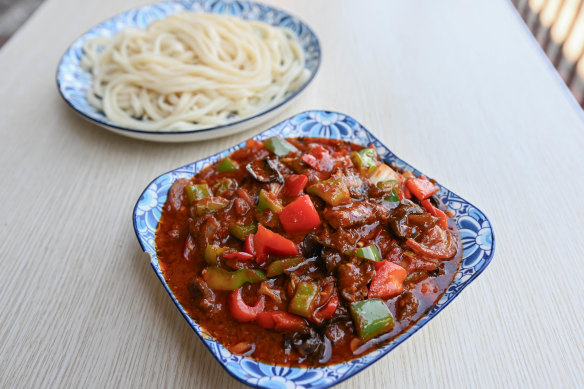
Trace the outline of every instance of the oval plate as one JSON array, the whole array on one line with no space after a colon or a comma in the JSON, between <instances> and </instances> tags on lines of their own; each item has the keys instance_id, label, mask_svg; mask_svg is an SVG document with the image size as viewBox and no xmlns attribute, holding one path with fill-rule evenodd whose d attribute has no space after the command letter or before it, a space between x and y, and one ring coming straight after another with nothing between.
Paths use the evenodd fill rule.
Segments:
<instances>
[{"instance_id":1,"label":"oval plate","mask_svg":"<svg viewBox=\"0 0 584 389\"><path fill-rule=\"evenodd\" d=\"M219 153L161 175L148 185L135 206L133 219L136 235L144 251L150 254L152 267L168 293L184 317L219 363L235 378L248 385L263 388L325 388L341 382L364 369L388 353L417 331L441 311L471 282L487 267L493 257L495 245L493 230L487 217L476 207L439 184L438 195L454 216L461 237L463 249L463 259L454 280L437 304L411 327L386 345L360 358L344 363L318 368L294 368L268 365L249 358L232 354L218 342L205 333L199 325L190 318L176 299L165 280L159 265L154 242L155 233L169 187L180 177L190 178L205 167L228 155L235 150L246 146L243 142ZM374 143L381 159L402 169L414 171L417 176L421 173L394 154L374 136L354 119L344 114L324 111L309 111L297 115L253 137L256 141L278 135L285 137L322 137L340 139L366 146Z\"/></svg>"},{"instance_id":2,"label":"oval plate","mask_svg":"<svg viewBox=\"0 0 584 389\"><path fill-rule=\"evenodd\" d=\"M246 1L212 0L191 0L189 1L168 1L145 6L122 13L96 26L73 42L60 61L57 71L57 83L61 96L75 111L90 121L118 134L145 140L165 142L179 142L198 141L230 135L256 126L274 117L287 108L290 102L304 90L316 75L321 61L321 51L318 38L308 26L297 18L284 11L264 5ZM225 125L200 130L162 132L138 130L114 124L100 111L89 104L86 97L91 81L91 74L81 68L80 63L83 53L83 44L87 39L98 36L112 36L123 29L129 27L144 28L153 21L182 11L204 12L235 15L244 19L261 21L276 26L289 28L297 34L306 57L306 67L310 73L309 78L303 86L295 92L287 94L282 102L253 116L244 118Z\"/></svg>"}]
</instances>

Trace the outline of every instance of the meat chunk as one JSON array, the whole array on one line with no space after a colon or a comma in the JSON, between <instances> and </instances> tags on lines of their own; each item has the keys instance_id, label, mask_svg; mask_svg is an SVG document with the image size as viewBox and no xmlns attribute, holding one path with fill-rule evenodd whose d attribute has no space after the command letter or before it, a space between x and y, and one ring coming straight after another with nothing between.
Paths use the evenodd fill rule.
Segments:
<instances>
[{"instance_id":1,"label":"meat chunk","mask_svg":"<svg viewBox=\"0 0 584 389\"><path fill-rule=\"evenodd\" d=\"M207 245L214 243L217 236L217 232L219 228L219 224L213 216L209 215L206 218L201 228L200 233L198 237L199 242L199 247L207 247Z\"/></svg>"},{"instance_id":2,"label":"meat chunk","mask_svg":"<svg viewBox=\"0 0 584 389\"><path fill-rule=\"evenodd\" d=\"M251 208L248 202L241 198L236 198L234 202L234 207L236 214L240 216L244 216L250 209Z\"/></svg>"},{"instance_id":3,"label":"meat chunk","mask_svg":"<svg viewBox=\"0 0 584 389\"><path fill-rule=\"evenodd\" d=\"M363 201L361 202L355 202L348 204L325 209L323 215L324 217L332 227L336 229L362 225L371 223L377 220L386 221L389 217L390 213L388 209L379 204L368 201Z\"/></svg>"},{"instance_id":4,"label":"meat chunk","mask_svg":"<svg viewBox=\"0 0 584 389\"><path fill-rule=\"evenodd\" d=\"M185 178L182 178L175 181L172 185L168 193L168 197L166 203L169 208L175 211L177 211L181 208L184 197L184 191L189 182L189 180Z\"/></svg>"},{"instance_id":5,"label":"meat chunk","mask_svg":"<svg viewBox=\"0 0 584 389\"><path fill-rule=\"evenodd\" d=\"M353 334L353 326L352 322L348 321L338 321L327 326L325 332L325 336L331 341L334 346L338 346L346 344L352 338Z\"/></svg>"},{"instance_id":6,"label":"meat chunk","mask_svg":"<svg viewBox=\"0 0 584 389\"><path fill-rule=\"evenodd\" d=\"M338 265L341 261L341 255L337 251L329 249L324 249L322 252L322 258L325 264L326 268L327 274L333 274L336 269Z\"/></svg>"},{"instance_id":7,"label":"meat chunk","mask_svg":"<svg viewBox=\"0 0 584 389\"><path fill-rule=\"evenodd\" d=\"M212 316L214 314L222 309L222 304L217 302L216 296L214 292L210 289L206 282L200 277L194 278L189 285L189 291L196 305L204 312Z\"/></svg>"},{"instance_id":8,"label":"meat chunk","mask_svg":"<svg viewBox=\"0 0 584 389\"><path fill-rule=\"evenodd\" d=\"M423 234L418 241L409 238L406 243L416 254L431 259L447 259L451 258L456 254L457 250L456 240L450 231L435 226Z\"/></svg>"},{"instance_id":9,"label":"meat chunk","mask_svg":"<svg viewBox=\"0 0 584 389\"><path fill-rule=\"evenodd\" d=\"M353 302L361 300L367 297L368 291L367 286L371 280L374 274L374 266L371 262L365 261L358 265L352 262L340 264L337 269L338 283L341 296L345 298L348 302Z\"/></svg>"},{"instance_id":10,"label":"meat chunk","mask_svg":"<svg viewBox=\"0 0 584 389\"><path fill-rule=\"evenodd\" d=\"M396 208L392 210L389 219L389 225L392 231L400 238L414 238L422 231L434 226L438 221L438 219L432 216L410 200L404 199L400 203Z\"/></svg>"},{"instance_id":11,"label":"meat chunk","mask_svg":"<svg viewBox=\"0 0 584 389\"><path fill-rule=\"evenodd\" d=\"M410 292L406 292L400 295L396 301L396 318L400 321L410 318L416 314L418 309L419 302L417 298Z\"/></svg>"}]
</instances>

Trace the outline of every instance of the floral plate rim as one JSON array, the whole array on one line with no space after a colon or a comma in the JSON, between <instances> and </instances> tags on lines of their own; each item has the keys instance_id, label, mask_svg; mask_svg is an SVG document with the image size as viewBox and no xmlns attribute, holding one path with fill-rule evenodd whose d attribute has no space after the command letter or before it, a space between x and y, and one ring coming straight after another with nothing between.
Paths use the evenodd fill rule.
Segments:
<instances>
[{"instance_id":1,"label":"floral plate rim","mask_svg":"<svg viewBox=\"0 0 584 389\"><path fill-rule=\"evenodd\" d=\"M214 357L229 374L243 383L253 387L270 388L326 388L344 381L376 362L424 326L450 303L460 292L480 275L490 263L494 255L495 245L494 233L490 222L484 213L467 201L437 183L440 189L438 195L449 209L454 213L463 248L463 258L459 269L453 281L439 301L413 325L384 346L363 356L344 363L315 368L293 368L266 364L252 359L232 354L208 335L189 317L168 287L158 263L154 241L155 228L170 185L180 177L191 177L206 166L226 156L238 148L245 147L245 141L225 150L162 174L150 182L137 201L133 214L134 229L142 249L150 255L152 267L167 292L183 316ZM352 117L338 112L315 110L299 113L256 135L251 138L259 141L276 135L287 136L321 136L350 141L364 145L375 144L381 159L421 175L422 173L395 155L370 132ZM149 223L148 216L154 218Z\"/></svg>"},{"instance_id":2,"label":"floral plate rim","mask_svg":"<svg viewBox=\"0 0 584 389\"><path fill-rule=\"evenodd\" d=\"M62 56L57 67L56 80L59 93L68 106L85 119L95 124L120 134L137 138L159 141L204 140L214 136L223 136L246 130L260 121L267 120L280 110L286 107L307 89L318 73L322 60L322 50L318 37L307 23L298 17L284 10L264 4L246 0L192 0L170 1L169 0L135 7L112 16L89 29L73 41ZM84 95L91 81L91 75L80 67L83 50L82 46L84 41L95 36L112 35L127 27L144 27L153 21L183 11L208 12L238 16L246 19L263 21L269 24L289 27L299 36L300 42L306 56L306 67L310 72L308 79L299 89L289 94L279 103L253 115L225 124L207 128L182 131L149 131L132 128L113 123L100 111L91 106Z\"/></svg>"}]
</instances>

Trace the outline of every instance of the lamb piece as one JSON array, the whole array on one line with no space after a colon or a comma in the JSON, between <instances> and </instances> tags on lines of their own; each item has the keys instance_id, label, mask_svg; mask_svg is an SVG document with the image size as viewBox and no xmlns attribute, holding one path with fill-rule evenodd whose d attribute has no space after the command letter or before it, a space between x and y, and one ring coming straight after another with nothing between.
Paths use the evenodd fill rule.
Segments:
<instances>
[{"instance_id":1,"label":"lamb piece","mask_svg":"<svg viewBox=\"0 0 584 389\"><path fill-rule=\"evenodd\" d=\"M198 247L206 248L208 244L213 244L217 241L218 237L217 236L217 232L219 228L219 224L216 219L212 215L208 215L205 220L200 230L200 234L198 234Z\"/></svg>"},{"instance_id":2,"label":"lamb piece","mask_svg":"<svg viewBox=\"0 0 584 389\"><path fill-rule=\"evenodd\" d=\"M395 304L396 310L396 318L400 321L410 318L416 314L418 309L419 302L417 298L410 292L406 292L401 295L397 299Z\"/></svg>"},{"instance_id":3,"label":"lamb piece","mask_svg":"<svg viewBox=\"0 0 584 389\"><path fill-rule=\"evenodd\" d=\"M435 226L423 233L419 241L412 239L408 239L406 243L416 254L429 259L448 259L454 257L457 251L457 241L450 231L442 229L439 226Z\"/></svg>"},{"instance_id":4,"label":"lamb piece","mask_svg":"<svg viewBox=\"0 0 584 389\"><path fill-rule=\"evenodd\" d=\"M197 277L191 281L189 285L189 291L193 299L202 311L212 316L213 315L218 312L222 309L222 304L217 301L215 293L211 290L205 281L201 277Z\"/></svg>"},{"instance_id":5,"label":"lamb piece","mask_svg":"<svg viewBox=\"0 0 584 389\"><path fill-rule=\"evenodd\" d=\"M332 227L336 229L362 225L371 223L377 220L385 221L389 218L390 214L389 210L382 205L368 201L364 201L360 202L354 202L350 204L337 206L325 209L323 215L324 217Z\"/></svg>"},{"instance_id":6,"label":"lamb piece","mask_svg":"<svg viewBox=\"0 0 584 389\"><path fill-rule=\"evenodd\" d=\"M342 252L353 249L359 241L368 241L375 238L380 232L380 223L376 220L375 222L361 226L349 228L340 228L331 235L331 242L330 247L339 251Z\"/></svg>"},{"instance_id":7,"label":"lamb piece","mask_svg":"<svg viewBox=\"0 0 584 389\"><path fill-rule=\"evenodd\" d=\"M432 216L410 200L403 199L397 207L392 210L389 219L389 225L392 231L400 238L415 238L423 231L435 226L439 219Z\"/></svg>"},{"instance_id":8,"label":"lamb piece","mask_svg":"<svg viewBox=\"0 0 584 389\"><path fill-rule=\"evenodd\" d=\"M247 201L241 198L236 198L234 202L234 207L236 214L240 216L244 216L250 209L251 207Z\"/></svg>"},{"instance_id":9,"label":"lamb piece","mask_svg":"<svg viewBox=\"0 0 584 389\"><path fill-rule=\"evenodd\" d=\"M341 296L345 298L348 302L353 302L365 299L368 293L368 289L367 286L371 280L375 272L373 263L364 260L360 265L350 262L340 264L337 269L338 285Z\"/></svg>"},{"instance_id":10,"label":"lamb piece","mask_svg":"<svg viewBox=\"0 0 584 389\"><path fill-rule=\"evenodd\" d=\"M169 191L166 204L168 209L171 210L177 211L181 208L184 197L184 191L185 187L189 184L189 180L185 178L182 178L175 181L172 185Z\"/></svg>"},{"instance_id":11,"label":"lamb piece","mask_svg":"<svg viewBox=\"0 0 584 389\"><path fill-rule=\"evenodd\" d=\"M325 264L327 274L333 274L335 271L338 265L341 261L341 255L337 251L326 248L322 250L322 254L321 256Z\"/></svg>"},{"instance_id":12,"label":"lamb piece","mask_svg":"<svg viewBox=\"0 0 584 389\"><path fill-rule=\"evenodd\" d=\"M325 336L331 341L334 346L345 345L353 336L353 326L352 322L348 321L338 321L327 326L325 332Z\"/></svg>"},{"instance_id":13,"label":"lamb piece","mask_svg":"<svg viewBox=\"0 0 584 389\"><path fill-rule=\"evenodd\" d=\"M417 271L432 271L437 269L439 265L439 260L431 258L426 258L414 256L407 256L409 260L409 263L407 268L409 273Z\"/></svg>"}]
</instances>

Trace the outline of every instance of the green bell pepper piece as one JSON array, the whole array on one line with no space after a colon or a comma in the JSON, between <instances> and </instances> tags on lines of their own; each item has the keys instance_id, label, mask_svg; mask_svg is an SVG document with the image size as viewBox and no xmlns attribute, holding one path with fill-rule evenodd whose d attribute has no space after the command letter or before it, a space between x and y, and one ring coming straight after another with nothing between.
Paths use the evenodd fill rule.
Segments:
<instances>
[{"instance_id":1,"label":"green bell pepper piece","mask_svg":"<svg viewBox=\"0 0 584 389\"><path fill-rule=\"evenodd\" d=\"M279 199L271 192L261 189L259 196L258 204L256 208L258 211L262 211L266 209L270 209L273 213L278 213L284 208L281 204Z\"/></svg>"},{"instance_id":2,"label":"green bell pepper piece","mask_svg":"<svg viewBox=\"0 0 584 389\"><path fill-rule=\"evenodd\" d=\"M210 265L217 265L218 263L218 257L227 249L221 247L217 245L208 245L205 249L204 258L206 263Z\"/></svg>"},{"instance_id":3,"label":"green bell pepper piece","mask_svg":"<svg viewBox=\"0 0 584 389\"><path fill-rule=\"evenodd\" d=\"M238 186L236 180L230 178L226 178L216 183L212 188L214 193L215 193L219 196L223 196L223 194L229 190L233 190L237 189Z\"/></svg>"},{"instance_id":4,"label":"green bell pepper piece","mask_svg":"<svg viewBox=\"0 0 584 389\"><path fill-rule=\"evenodd\" d=\"M219 267L209 267L203 270L203 278L211 289L216 290L234 290L240 287L246 283L257 283L267 279L265 275L262 271L253 269L242 269L235 271L228 271Z\"/></svg>"},{"instance_id":5,"label":"green bell pepper piece","mask_svg":"<svg viewBox=\"0 0 584 389\"><path fill-rule=\"evenodd\" d=\"M185 189L190 204L194 204L196 200L200 200L207 197L211 197L212 193L206 183L202 184L194 184L190 183L192 184L187 185Z\"/></svg>"},{"instance_id":6,"label":"green bell pepper piece","mask_svg":"<svg viewBox=\"0 0 584 389\"><path fill-rule=\"evenodd\" d=\"M394 187L393 189L392 187L390 196L386 197L385 200L391 202L399 202L400 200L399 196Z\"/></svg>"},{"instance_id":7,"label":"green bell pepper piece","mask_svg":"<svg viewBox=\"0 0 584 389\"><path fill-rule=\"evenodd\" d=\"M207 197L200 200L196 202L196 212L198 216L200 216L207 212L214 212L225 207L229 205L230 201L222 197Z\"/></svg>"},{"instance_id":8,"label":"green bell pepper piece","mask_svg":"<svg viewBox=\"0 0 584 389\"><path fill-rule=\"evenodd\" d=\"M313 306L316 301L317 303L317 298L320 292L320 289L318 285L312 282L303 281L298 284L295 294L289 304L288 310L289 312L309 319L313 313Z\"/></svg>"},{"instance_id":9,"label":"green bell pepper piece","mask_svg":"<svg viewBox=\"0 0 584 389\"><path fill-rule=\"evenodd\" d=\"M399 202L400 200L398 194L398 190L401 183L397 180L389 179L391 180L386 180L377 182L376 186L381 190L385 192L389 192L389 196L384 198L386 201L395 202Z\"/></svg>"},{"instance_id":10,"label":"green bell pepper piece","mask_svg":"<svg viewBox=\"0 0 584 389\"><path fill-rule=\"evenodd\" d=\"M374 298L351 303L350 309L354 323L361 340L367 341L381 334L391 331L395 325L394 317L385 303L382 299Z\"/></svg>"},{"instance_id":11,"label":"green bell pepper piece","mask_svg":"<svg viewBox=\"0 0 584 389\"><path fill-rule=\"evenodd\" d=\"M349 203L351 199L349 189L340 177L338 178L332 178L313 184L306 189L307 193L315 195L319 197L332 206Z\"/></svg>"},{"instance_id":12,"label":"green bell pepper piece","mask_svg":"<svg viewBox=\"0 0 584 389\"><path fill-rule=\"evenodd\" d=\"M221 173L232 172L236 171L239 169L239 165L228 157L225 157L217 167L217 171Z\"/></svg>"},{"instance_id":13,"label":"green bell pepper piece","mask_svg":"<svg viewBox=\"0 0 584 389\"><path fill-rule=\"evenodd\" d=\"M246 239L249 234L254 233L257 231L257 224L241 225L235 224L231 224L229 227L229 231L233 236L242 241Z\"/></svg>"},{"instance_id":14,"label":"green bell pepper piece","mask_svg":"<svg viewBox=\"0 0 584 389\"><path fill-rule=\"evenodd\" d=\"M355 256L377 262L382 259L381 255L376 245L373 244L368 246L351 250L346 251L345 254Z\"/></svg>"},{"instance_id":15,"label":"green bell pepper piece","mask_svg":"<svg viewBox=\"0 0 584 389\"><path fill-rule=\"evenodd\" d=\"M271 137L265 141L265 147L279 156L284 156L291 152L299 151L296 147L281 137Z\"/></svg>"},{"instance_id":16,"label":"green bell pepper piece","mask_svg":"<svg viewBox=\"0 0 584 389\"><path fill-rule=\"evenodd\" d=\"M352 161L357 168L362 174L369 175L373 173L377 167L377 163L376 158L377 154L375 149L370 148L365 148L358 151L353 152L350 157Z\"/></svg>"},{"instance_id":17,"label":"green bell pepper piece","mask_svg":"<svg viewBox=\"0 0 584 389\"><path fill-rule=\"evenodd\" d=\"M273 261L267 266L266 271L266 275L269 277L274 277L282 274L286 271L297 266L305 260L305 258L301 256L294 256L296 257L291 257Z\"/></svg>"}]
</instances>

